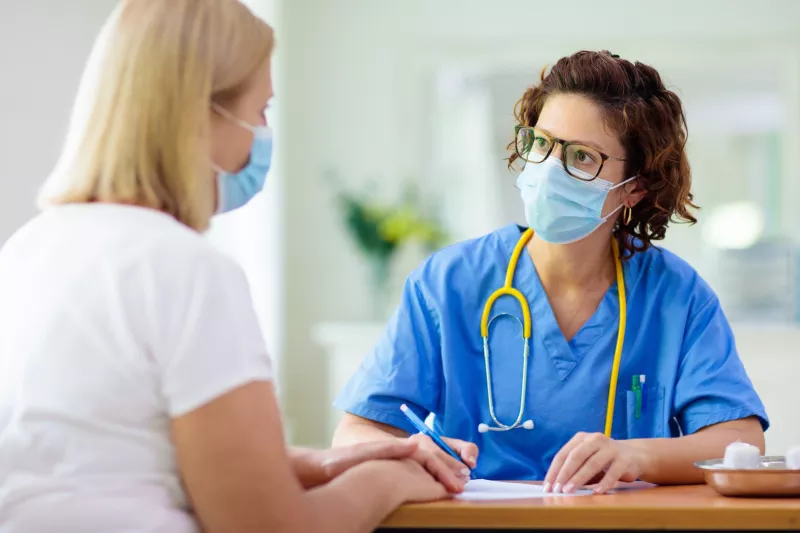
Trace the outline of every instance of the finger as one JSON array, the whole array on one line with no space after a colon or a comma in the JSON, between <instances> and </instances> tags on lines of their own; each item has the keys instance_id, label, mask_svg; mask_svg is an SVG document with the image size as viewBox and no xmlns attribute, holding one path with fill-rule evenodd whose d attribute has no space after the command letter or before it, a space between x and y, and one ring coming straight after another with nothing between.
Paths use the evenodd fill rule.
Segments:
<instances>
[{"instance_id":1,"label":"finger","mask_svg":"<svg viewBox=\"0 0 800 533\"><path fill-rule=\"evenodd\" d=\"M438 482L436 484L436 498L440 500L445 499L452 499L453 495L445 486Z\"/></svg>"},{"instance_id":2,"label":"finger","mask_svg":"<svg viewBox=\"0 0 800 533\"><path fill-rule=\"evenodd\" d=\"M447 453L437 447L436 449L428 450L432 455L440 461L457 477L465 481L470 479L471 471L466 464L461 461L454 458Z\"/></svg>"},{"instance_id":3,"label":"finger","mask_svg":"<svg viewBox=\"0 0 800 533\"><path fill-rule=\"evenodd\" d=\"M543 486L543 490L546 492L550 492L553 487L560 472L565 462L571 451L586 439L587 433L579 432L562 447L553 459L546 475Z\"/></svg>"},{"instance_id":4,"label":"finger","mask_svg":"<svg viewBox=\"0 0 800 533\"><path fill-rule=\"evenodd\" d=\"M555 480L554 491L559 492L561 487L565 485L584 464L587 460L599 450L603 444L602 436L598 436L594 434L587 437L582 443L571 450L567 458L564 462Z\"/></svg>"},{"instance_id":5,"label":"finger","mask_svg":"<svg viewBox=\"0 0 800 533\"><path fill-rule=\"evenodd\" d=\"M448 468L458 476L465 477L469 477L470 471L461 461L454 458L445 452L428 437L425 435L419 434L411 437L414 440L419 443L420 448L439 458Z\"/></svg>"},{"instance_id":6,"label":"finger","mask_svg":"<svg viewBox=\"0 0 800 533\"><path fill-rule=\"evenodd\" d=\"M466 481L464 477L456 474L438 455L431 453L424 449L420 449L410 457L417 461L421 465L436 479L446 487L448 491L456 493L462 492Z\"/></svg>"},{"instance_id":7,"label":"finger","mask_svg":"<svg viewBox=\"0 0 800 533\"><path fill-rule=\"evenodd\" d=\"M446 444L452 448L463 460L470 468L475 468L479 452L478 446L473 443L457 439L449 438L443 438Z\"/></svg>"},{"instance_id":8,"label":"finger","mask_svg":"<svg viewBox=\"0 0 800 533\"><path fill-rule=\"evenodd\" d=\"M595 493L599 494L603 494L615 488L617 485L621 477L625 474L627 467L626 462L621 459L616 459L608 468L603 478L594 490Z\"/></svg>"},{"instance_id":9,"label":"finger","mask_svg":"<svg viewBox=\"0 0 800 533\"><path fill-rule=\"evenodd\" d=\"M605 475L605 471L600 471L602 472L599 472L586 483L583 485L590 486L595 485L599 483Z\"/></svg>"},{"instance_id":10,"label":"finger","mask_svg":"<svg viewBox=\"0 0 800 533\"><path fill-rule=\"evenodd\" d=\"M593 477L605 470L615 458L615 449L609 446L605 446L598 449L593 455L589 456L573 476L564 483L563 493L571 493L576 489L589 483Z\"/></svg>"},{"instance_id":11,"label":"finger","mask_svg":"<svg viewBox=\"0 0 800 533\"><path fill-rule=\"evenodd\" d=\"M451 493L450 493L445 486L438 482L434 481L429 484L429 488L425 496L424 500L427 501L443 500L451 497Z\"/></svg>"},{"instance_id":12,"label":"finger","mask_svg":"<svg viewBox=\"0 0 800 533\"><path fill-rule=\"evenodd\" d=\"M469 478L471 471L469 467L462 461L454 458L450 455L437 447L434 449L429 451L436 455L454 474L465 479Z\"/></svg>"},{"instance_id":13,"label":"finger","mask_svg":"<svg viewBox=\"0 0 800 533\"><path fill-rule=\"evenodd\" d=\"M418 462L413 459L406 459L402 461L407 463L412 474L413 484L418 489L410 491L414 496L408 501L417 502L432 501L447 498L450 494L445 486L436 479Z\"/></svg>"}]
</instances>

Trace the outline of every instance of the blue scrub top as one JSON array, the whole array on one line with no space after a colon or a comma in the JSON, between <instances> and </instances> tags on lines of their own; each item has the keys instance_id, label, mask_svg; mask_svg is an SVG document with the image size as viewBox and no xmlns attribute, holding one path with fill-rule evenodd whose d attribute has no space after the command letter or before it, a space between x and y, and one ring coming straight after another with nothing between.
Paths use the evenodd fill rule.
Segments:
<instances>
[{"instance_id":1,"label":"blue scrub top","mask_svg":"<svg viewBox=\"0 0 800 533\"><path fill-rule=\"evenodd\" d=\"M530 256L521 254L513 284L528 299L533 320L524 420L533 419L534 430L478 433L480 422L495 426L490 417L480 324L484 304L492 293L503 284L508 263L523 228L512 224L486 236L449 247L433 255L407 279L401 303L374 350L369 354L333 404L341 410L415 433L399 408L404 402L423 418L433 412L435 429L443 435L477 443L480 453L475 475L482 478L504 480L542 480L556 452L578 432L604 432L610 376L619 323L619 297L615 281L593 315L569 343L560 330ZM612 433L614 439L674 437L690 434L713 424L756 415L766 430L768 418L737 354L733 333L713 291L688 264L666 250L651 248L623 263L628 305L627 327L618 383ZM523 345L521 325L511 317L503 316L494 321L490 331L490 358L496 414L501 423L512 424L519 411ZM645 374L646 384L641 415L636 418L632 376ZM499 298L491 314L510 313L521 319L518 302L510 297Z\"/></svg>"}]
</instances>

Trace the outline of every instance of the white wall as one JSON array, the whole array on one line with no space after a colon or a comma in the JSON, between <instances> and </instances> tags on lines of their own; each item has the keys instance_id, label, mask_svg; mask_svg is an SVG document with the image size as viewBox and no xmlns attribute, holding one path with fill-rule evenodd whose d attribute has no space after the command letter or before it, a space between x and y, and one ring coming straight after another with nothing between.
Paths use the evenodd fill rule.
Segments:
<instances>
[{"instance_id":1,"label":"white wall","mask_svg":"<svg viewBox=\"0 0 800 533\"><path fill-rule=\"evenodd\" d=\"M425 123L425 83L416 73L417 58L403 45L404 15L396 5L384 2L314 2L310 0L284 1L278 20L278 43L283 83L277 84L276 97L280 102L282 124L280 132L285 219L285 244L278 252L284 262L284 316L286 325L283 362L284 397L288 418L293 421L295 441L305 444L325 443L326 396L324 362L321 349L310 338L312 325L328 319L345 320L365 318L369 308L365 269L342 227L330 201L331 191L323 178L328 170L337 170L346 181L357 184L373 177L390 190L402 177L419 175L425 145L420 135L420 125Z\"/></svg>"},{"instance_id":2,"label":"white wall","mask_svg":"<svg viewBox=\"0 0 800 533\"><path fill-rule=\"evenodd\" d=\"M22 1L0 0L0 245L18 228L36 213L34 202L37 190L52 168L60 151L77 86L93 41L103 22L116 4L116 0L28 0Z\"/></svg>"}]
</instances>

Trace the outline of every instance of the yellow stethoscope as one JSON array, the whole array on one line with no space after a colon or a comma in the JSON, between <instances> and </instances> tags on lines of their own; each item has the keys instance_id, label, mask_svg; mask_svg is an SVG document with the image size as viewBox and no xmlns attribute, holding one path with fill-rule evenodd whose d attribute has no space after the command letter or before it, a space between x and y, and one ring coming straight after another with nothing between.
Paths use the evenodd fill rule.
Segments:
<instances>
[{"instance_id":1,"label":"yellow stethoscope","mask_svg":"<svg viewBox=\"0 0 800 533\"><path fill-rule=\"evenodd\" d=\"M507 269L504 286L496 290L486 302L481 319L481 327L487 384L487 391L490 415L496 426L492 427L484 423L479 424L478 431L482 433L490 431L507 431L520 427L524 429L533 429L534 425L532 420L522 421L526 400L528 362L531 331L531 318L529 305L523 294L513 287L513 280L519 258L533 235L533 229L528 229L523 233L514 250ZM501 296L511 296L519 302L523 318L522 322L524 346L520 405L517 418L510 426L500 422L495 414L490 365L489 330L492 322L502 314L489 319L493 305ZM627 316L626 295L622 265L619 256L619 248L616 240L612 238L612 248L615 262L619 301L619 327L610 380L604 433L607 437L611 435L619 370L624 341Z\"/></svg>"}]
</instances>

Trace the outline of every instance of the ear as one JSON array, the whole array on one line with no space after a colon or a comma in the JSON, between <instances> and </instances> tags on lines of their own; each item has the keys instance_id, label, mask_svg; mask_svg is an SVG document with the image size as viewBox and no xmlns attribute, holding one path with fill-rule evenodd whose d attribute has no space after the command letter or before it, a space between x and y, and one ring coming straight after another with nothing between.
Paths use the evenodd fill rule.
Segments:
<instances>
[{"instance_id":1,"label":"ear","mask_svg":"<svg viewBox=\"0 0 800 533\"><path fill-rule=\"evenodd\" d=\"M622 203L626 206L624 207L632 208L638 204L643 199L647 192L641 184L638 178L626 184L623 189L623 196Z\"/></svg>"}]
</instances>

